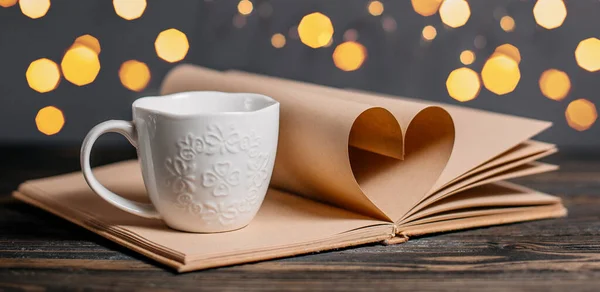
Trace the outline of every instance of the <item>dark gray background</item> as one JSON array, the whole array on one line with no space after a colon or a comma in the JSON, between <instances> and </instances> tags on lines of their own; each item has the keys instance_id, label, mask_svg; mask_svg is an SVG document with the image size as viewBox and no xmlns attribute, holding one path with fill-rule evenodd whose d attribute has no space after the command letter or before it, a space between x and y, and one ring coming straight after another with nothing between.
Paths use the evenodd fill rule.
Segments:
<instances>
[{"instance_id":1,"label":"dark gray background","mask_svg":"<svg viewBox=\"0 0 600 292\"><path fill-rule=\"evenodd\" d=\"M155 94L165 73L175 65L163 61L156 56L153 43L158 33L167 28L176 28L187 34L191 48L184 61L218 69L238 69L341 87L348 87L457 104L447 93L444 83L450 71L461 66L458 56L465 49L474 50L478 59L470 67L478 71L496 46L507 42L518 46L523 57L520 66L522 77L517 89L508 95L498 96L483 89L477 99L464 105L474 107L553 121L555 126L538 138L565 146L594 146L600 144L599 124L584 132L578 132L568 127L564 114L568 102L582 97L598 103L599 73L590 73L578 67L574 57L574 50L581 39L600 36L600 2L593 0L567 1L568 15L562 27L549 31L536 25L531 11L536 1L506 0L470 0L472 14L467 24L459 29L445 29L438 16L423 17L414 12L409 0L385 1L385 14L395 17L398 29L392 33L386 33L381 26L381 18L368 15L366 1L350 0L284 0L254 1L255 10L247 19L247 25L240 29L232 25L238 0L191 1L148 1L148 7L140 19L128 21L116 16L110 0L54 0L48 14L41 19L33 20L23 15L17 6L0 9L0 144L40 144L77 145L95 124L108 119L129 119L131 101L141 96ZM58 62L77 36L91 34L100 40L102 48L100 73L93 84L78 87L63 79L56 90L42 95L29 88L24 76L30 62L44 56ZM286 34L304 15L316 11L323 12L331 18L335 28L334 46L314 50L289 37L284 49L274 49L270 43L271 34L280 32ZM369 56L363 67L354 72L343 72L335 67L331 58L335 45L343 42L343 32L352 27L359 32L359 41L367 47ZM131 92L121 85L117 73L121 63L131 58L148 63L153 78L147 89L140 93ZM543 71L551 67L566 71L572 79L572 90L565 100L558 102L543 97L538 86L538 78ZM45 136L37 131L34 120L37 111L46 105L55 105L64 111L66 123L61 132L53 136ZM493 15L497 8L516 19L516 31L509 33L501 31L498 18ZM437 27L438 35L431 44L421 42L421 29L428 24ZM264 1L274 8L271 17L262 17L257 13ZM476 49L472 42L477 35L483 35L488 42L484 49ZM105 143L123 143L124 139L113 136L103 139Z\"/></svg>"}]
</instances>

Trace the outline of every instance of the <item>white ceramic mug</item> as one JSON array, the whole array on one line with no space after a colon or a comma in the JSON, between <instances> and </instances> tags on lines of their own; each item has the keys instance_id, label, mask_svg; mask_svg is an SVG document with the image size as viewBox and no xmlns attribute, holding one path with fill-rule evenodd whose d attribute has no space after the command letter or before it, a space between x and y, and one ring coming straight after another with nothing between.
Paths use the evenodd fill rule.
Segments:
<instances>
[{"instance_id":1,"label":"white ceramic mug","mask_svg":"<svg viewBox=\"0 0 600 292\"><path fill-rule=\"evenodd\" d=\"M110 203L123 210L142 217L162 219L171 228L191 232L219 232L235 230L246 226L256 214L265 196L273 169L278 139L279 117L279 103L267 96L243 93L199 92L185 92L170 95L140 98L133 103L133 121L110 120L95 126L86 137L81 148L81 165L85 179L93 191ZM146 189L152 204L146 204L129 200L112 192L100 184L93 174L90 165L90 154L93 144L101 134L114 131L123 135L136 147Z\"/></svg>"}]
</instances>

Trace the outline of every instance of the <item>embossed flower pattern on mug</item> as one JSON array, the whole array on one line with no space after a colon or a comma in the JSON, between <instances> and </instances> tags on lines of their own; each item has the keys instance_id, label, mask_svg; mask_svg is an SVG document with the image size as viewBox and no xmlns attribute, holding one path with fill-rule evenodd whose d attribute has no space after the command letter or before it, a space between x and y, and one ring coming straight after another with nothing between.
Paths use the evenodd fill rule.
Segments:
<instances>
[{"instance_id":1,"label":"embossed flower pattern on mug","mask_svg":"<svg viewBox=\"0 0 600 292\"><path fill-rule=\"evenodd\" d=\"M177 157L173 159L169 158L166 159L166 168L170 174L170 176L167 180L167 185L172 187L173 192L178 193L186 193L193 192L195 189L194 183L195 179L195 164L187 162L180 158Z\"/></svg>"},{"instance_id":2,"label":"embossed flower pattern on mug","mask_svg":"<svg viewBox=\"0 0 600 292\"><path fill-rule=\"evenodd\" d=\"M214 164L212 170L209 170L203 173L202 178L202 185L205 187L214 187L212 194L217 197L221 196L225 196L229 195L231 187L239 185L240 181L240 171L236 169L233 169L231 162L219 162Z\"/></svg>"},{"instance_id":3,"label":"embossed flower pattern on mug","mask_svg":"<svg viewBox=\"0 0 600 292\"><path fill-rule=\"evenodd\" d=\"M198 215L207 222L213 224L218 223L225 225L232 223L237 216L241 213L249 212L260 200L259 191L263 186L269 176L268 167L270 160L269 153L259 153L260 137L253 133L242 135L231 125L224 127L211 123L207 128L205 135L197 136L191 133L180 139L176 145L178 152L175 158L166 158L167 169L172 176L167 182L177 196L177 206L186 210L194 215ZM248 157L246 174L248 179L246 196L238 200L224 199L231 193L231 189L241 183L241 170L235 168L230 161L218 161L202 172L199 183L194 175L195 167L194 159L198 155L215 155L229 153L233 154L245 152ZM196 182L206 188L212 188L211 192L217 201L195 202L193 197Z\"/></svg>"}]
</instances>

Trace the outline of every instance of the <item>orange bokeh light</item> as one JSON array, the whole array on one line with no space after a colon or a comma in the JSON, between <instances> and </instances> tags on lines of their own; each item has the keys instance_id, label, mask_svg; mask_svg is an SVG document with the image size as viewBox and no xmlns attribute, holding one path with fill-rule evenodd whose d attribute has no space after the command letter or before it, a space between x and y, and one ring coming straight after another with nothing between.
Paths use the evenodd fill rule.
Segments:
<instances>
[{"instance_id":1,"label":"orange bokeh light","mask_svg":"<svg viewBox=\"0 0 600 292\"><path fill-rule=\"evenodd\" d=\"M100 54L101 50L101 47L99 41L94 37L88 34L78 37L74 42L74 44L79 44L87 47L93 50L96 54Z\"/></svg>"},{"instance_id":2,"label":"orange bokeh light","mask_svg":"<svg viewBox=\"0 0 600 292\"><path fill-rule=\"evenodd\" d=\"M461 51L460 58L459 56L461 62L465 65L469 65L473 63L475 60L475 54L470 50L466 50L462 52Z\"/></svg>"},{"instance_id":3,"label":"orange bokeh light","mask_svg":"<svg viewBox=\"0 0 600 292\"><path fill-rule=\"evenodd\" d=\"M20 8L23 14L33 19L41 18L41 17L45 16L49 9L51 5L50 0L20 0L19 3Z\"/></svg>"},{"instance_id":4,"label":"orange bokeh light","mask_svg":"<svg viewBox=\"0 0 600 292\"><path fill-rule=\"evenodd\" d=\"M46 58L42 58L32 62L29 66L26 72L26 77L29 87L41 93L48 92L54 90L58 86L60 79L60 71L58 65L54 62Z\"/></svg>"},{"instance_id":5,"label":"orange bokeh light","mask_svg":"<svg viewBox=\"0 0 600 292\"><path fill-rule=\"evenodd\" d=\"M334 63L336 67L343 71L354 71L361 67L365 60L367 56L367 51L365 47L361 44L353 41L349 41L341 44L336 47L332 55Z\"/></svg>"},{"instance_id":6,"label":"orange bokeh light","mask_svg":"<svg viewBox=\"0 0 600 292\"><path fill-rule=\"evenodd\" d=\"M567 15L567 10L565 5L562 0L538 0L535 5L533 9L534 18L537 24L547 29L554 29L562 25Z\"/></svg>"},{"instance_id":7,"label":"orange bokeh light","mask_svg":"<svg viewBox=\"0 0 600 292\"><path fill-rule=\"evenodd\" d=\"M515 60L510 57L503 54L494 54L485 63L481 72L481 76L484 86L490 91L499 95L507 94L513 91L517 86L521 76L518 64Z\"/></svg>"},{"instance_id":8,"label":"orange bokeh light","mask_svg":"<svg viewBox=\"0 0 600 292\"><path fill-rule=\"evenodd\" d=\"M564 72L556 69L548 69L541 74L539 81L539 86L541 91L543 95L550 99L556 100L558 101L564 99L570 91L571 85L570 79L568 75Z\"/></svg>"},{"instance_id":9,"label":"orange bokeh light","mask_svg":"<svg viewBox=\"0 0 600 292\"><path fill-rule=\"evenodd\" d=\"M155 44L155 48L158 56L164 60L171 63L180 61L185 58L189 49L189 45L187 37L184 33L176 29L172 28L164 31L159 34L156 39Z\"/></svg>"},{"instance_id":10,"label":"orange bokeh light","mask_svg":"<svg viewBox=\"0 0 600 292\"><path fill-rule=\"evenodd\" d=\"M315 12L307 15L303 17L298 26L298 32L301 42L308 46L312 48L318 48L326 46L332 39L334 29L330 19L325 15L319 12Z\"/></svg>"},{"instance_id":11,"label":"orange bokeh light","mask_svg":"<svg viewBox=\"0 0 600 292\"><path fill-rule=\"evenodd\" d=\"M582 68L588 71L593 72L600 70L600 40L596 38L589 38L580 42L577 47L575 51L575 56L577 64Z\"/></svg>"},{"instance_id":12,"label":"orange bokeh light","mask_svg":"<svg viewBox=\"0 0 600 292\"><path fill-rule=\"evenodd\" d=\"M38 130L42 133L46 135L53 135L61 131L65 123L64 115L61 110L53 106L48 106L39 110L35 118L35 122Z\"/></svg>"},{"instance_id":13,"label":"orange bokeh light","mask_svg":"<svg viewBox=\"0 0 600 292\"><path fill-rule=\"evenodd\" d=\"M464 102L475 99L478 95L480 91L481 85L479 77L477 73L469 68L463 67L454 70L450 73L447 79L446 84L447 90L449 95L457 101Z\"/></svg>"},{"instance_id":14,"label":"orange bokeh light","mask_svg":"<svg viewBox=\"0 0 600 292\"><path fill-rule=\"evenodd\" d=\"M433 15L438 12L438 10L443 0L411 0L411 3L413 8L415 12L423 16L429 16Z\"/></svg>"},{"instance_id":15,"label":"orange bokeh light","mask_svg":"<svg viewBox=\"0 0 600 292\"><path fill-rule=\"evenodd\" d=\"M375 0L376 1L372 1L368 4L367 9L370 14L374 16L378 16L382 14L384 10L384 6L382 3L382 2Z\"/></svg>"},{"instance_id":16,"label":"orange bokeh light","mask_svg":"<svg viewBox=\"0 0 600 292\"><path fill-rule=\"evenodd\" d=\"M440 6L439 11L440 17L443 23L452 28L456 28L465 25L470 17L471 13L469 4L464 0L444 0Z\"/></svg>"},{"instance_id":17,"label":"orange bokeh light","mask_svg":"<svg viewBox=\"0 0 600 292\"><path fill-rule=\"evenodd\" d=\"M434 26L429 25L427 26L425 26L422 31L422 36L425 40L430 41L434 39L437 35L437 31Z\"/></svg>"},{"instance_id":18,"label":"orange bokeh light","mask_svg":"<svg viewBox=\"0 0 600 292\"><path fill-rule=\"evenodd\" d=\"M149 68L145 63L135 60L128 60L122 64L119 70L119 77L121 82L123 86L133 91L139 92L146 88L151 78L151 74Z\"/></svg>"},{"instance_id":19,"label":"orange bokeh light","mask_svg":"<svg viewBox=\"0 0 600 292\"><path fill-rule=\"evenodd\" d=\"M518 63L522 62L521 61L521 57L520 52L518 48L510 44L504 44L500 46L499 46L495 49L495 53L500 53L505 55L511 58L517 62Z\"/></svg>"},{"instance_id":20,"label":"orange bokeh light","mask_svg":"<svg viewBox=\"0 0 600 292\"><path fill-rule=\"evenodd\" d=\"M78 45L70 48L65 54L62 60L61 65L62 71L65 79L76 85L81 86L89 84L93 82L97 76L101 68L98 56L94 51L86 46Z\"/></svg>"},{"instance_id":21,"label":"orange bokeh light","mask_svg":"<svg viewBox=\"0 0 600 292\"><path fill-rule=\"evenodd\" d=\"M238 3L237 8L239 13L243 15L248 15L252 12L254 7L252 2L248 0L242 0Z\"/></svg>"},{"instance_id":22,"label":"orange bokeh light","mask_svg":"<svg viewBox=\"0 0 600 292\"><path fill-rule=\"evenodd\" d=\"M113 6L116 14L122 18L128 20L133 20L141 17L145 10L147 5L146 0L113 0Z\"/></svg>"},{"instance_id":23,"label":"orange bokeh light","mask_svg":"<svg viewBox=\"0 0 600 292\"><path fill-rule=\"evenodd\" d=\"M511 32L514 31L515 27L515 22L513 18L509 16L503 16L500 21L500 25L503 30L507 32Z\"/></svg>"},{"instance_id":24,"label":"orange bokeh light","mask_svg":"<svg viewBox=\"0 0 600 292\"><path fill-rule=\"evenodd\" d=\"M19 1L17 0L0 0L0 6L6 8L13 6Z\"/></svg>"},{"instance_id":25,"label":"orange bokeh light","mask_svg":"<svg viewBox=\"0 0 600 292\"><path fill-rule=\"evenodd\" d=\"M583 131L588 129L594 124L597 119L597 110L594 104L588 100L584 99L578 99L571 102L568 106L565 112L565 115L568 125L572 128L578 131Z\"/></svg>"},{"instance_id":26,"label":"orange bokeh light","mask_svg":"<svg viewBox=\"0 0 600 292\"><path fill-rule=\"evenodd\" d=\"M284 35L279 33L275 34L271 37L271 42L272 46L279 49L284 47L286 43L286 39Z\"/></svg>"}]
</instances>

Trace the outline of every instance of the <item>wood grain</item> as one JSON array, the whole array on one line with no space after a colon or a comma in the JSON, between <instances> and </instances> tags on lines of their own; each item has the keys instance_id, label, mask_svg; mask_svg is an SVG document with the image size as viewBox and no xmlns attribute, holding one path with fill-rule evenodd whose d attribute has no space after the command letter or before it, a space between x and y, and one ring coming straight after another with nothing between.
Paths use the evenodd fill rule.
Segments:
<instances>
[{"instance_id":1,"label":"wood grain","mask_svg":"<svg viewBox=\"0 0 600 292\"><path fill-rule=\"evenodd\" d=\"M66 152L56 149L52 151L41 151L22 164L12 163L0 165L3 175L0 194L0 291L25 290L127 290L162 291L179 290L280 291L284 290L361 291L382 290L451 291L566 291L597 291L600 283L600 152L583 153L579 151L560 154L549 162L561 164L562 169L558 172L520 179L518 183L563 197L570 214L567 218L522 223L414 238L403 244L387 246L374 245L272 261L188 273L179 275L143 257L59 218L10 198L8 194L23 180L77 169L77 151ZM131 157L131 152L109 150L96 152L101 164ZM0 159L16 160L24 151L0 148Z\"/></svg>"}]
</instances>

